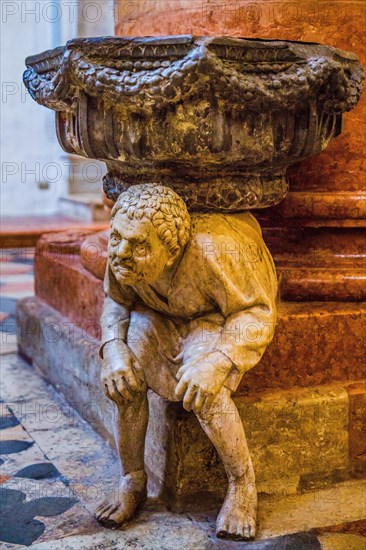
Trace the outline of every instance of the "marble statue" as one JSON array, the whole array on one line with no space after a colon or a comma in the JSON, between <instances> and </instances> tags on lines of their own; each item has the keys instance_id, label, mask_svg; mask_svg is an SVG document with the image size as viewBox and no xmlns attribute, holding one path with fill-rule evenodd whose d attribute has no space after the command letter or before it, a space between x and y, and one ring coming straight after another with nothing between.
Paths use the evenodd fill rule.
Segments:
<instances>
[{"instance_id":1,"label":"marble statue","mask_svg":"<svg viewBox=\"0 0 366 550\"><path fill-rule=\"evenodd\" d=\"M113 209L104 287L106 295L101 321L102 331L101 355L103 360L101 379L106 396L118 406L115 435L121 463L121 476L118 490L105 498L96 511L96 519L106 526L116 527L128 522L146 497L146 475L144 465L144 445L148 419L147 389L151 389L168 400L183 401L184 408L195 413L203 429L214 445L223 462L228 478L227 496L217 519L217 536L253 539L256 529L256 495L255 476L242 423L231 395L236 389L243 374L258 362L273 335L276 317L275 303L277 286L274 264L262 238L259 225L251 214L189 214L184 201L171 189L162 185L142 184L134 186L120 195Z\"/></svg>"}]
</instances>

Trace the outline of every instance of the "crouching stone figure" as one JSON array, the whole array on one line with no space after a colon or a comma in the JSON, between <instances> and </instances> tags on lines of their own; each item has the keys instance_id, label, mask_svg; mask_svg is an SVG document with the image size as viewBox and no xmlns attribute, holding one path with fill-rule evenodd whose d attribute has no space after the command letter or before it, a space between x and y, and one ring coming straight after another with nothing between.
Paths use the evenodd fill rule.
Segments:
<instances>
[{"instance_id":1,"label":"crouching stone figure","mask_svg":"<svg viewBox=\"0 0 366 550\"><path fill-rule=\"evenodd\" d=\"M117 527L129 521L146 497L146 475L144 465L144 448L148 417L147 389L151 389L170 401L183 401L184 408L195 413L203 429L212 442L224 464L228 479L227 495L217 519L217 536L254 539L256 527L256 494L255 477L242 423L231 395L237 388L243 374L258 363L273 335L276 317L275 304L277 285L273 261L262 239L260 227L251 214L188 213L185 203L172 189L161 185L142 184L133 186L121 194L113 209L104 287L106 296L101 320L102 342L100 352L103 362L101 377L103 391L118 407L115 431L121 464L121 474L118 491L106 497L96 510L96 517L104 526Z\"/></svg>"}]
</instances>

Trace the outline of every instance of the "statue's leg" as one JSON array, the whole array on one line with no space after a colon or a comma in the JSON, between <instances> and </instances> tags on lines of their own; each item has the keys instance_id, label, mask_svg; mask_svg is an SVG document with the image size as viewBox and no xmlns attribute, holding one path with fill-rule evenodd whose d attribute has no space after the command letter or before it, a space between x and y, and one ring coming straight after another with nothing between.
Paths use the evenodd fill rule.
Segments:
<instances>
[{"instance_id":1,"label":"statue's leg","mask_svg":"<svg viewBox=\"0 0 366 550\"><path fill-rule=\"evenodd\" d=\"M131 519L139 505L146 499L146 488L147 478L144 466L144 454L145 440L148 418L147 387L145 390L136 394L133 402L121 401L117 406L117 414L114 428L116 445L118 450L121 464L121 477L114 491L109 494L98 507L95 514L97 521L108 527L118 527Z\"/></svg>"},{"instance_id":2,"label":"statue's leg","mask_svg":"<svg viewBox=\"0 0 366 550\"><path fill-rule=\"evenodd\" d=\"M224 465L228 479L228 488L226 497L217 519L216 528L216 536L248 540L255 537L256 527L256 517L257 497L254 471L242 422L237 409L231 397L231 392L223 386L210 406L205 407L197 416L203 429L215 447Z\"/></svg>"},{"instance_id":3,"label":"statue's leg","mask_svg":"<svg viewBox=\"0 0 366 550\"><path fill-rule=\"evenodd\" d=\"M127 345L135 356L144 370L146 382L144 390L135 394L132 403L122 399L117 405L117 414L114 428L116 445L119 453L121 465L121 477L114 491L107 496L96 510L96 518L99 522L108 527L117 527L129 521L133 516L137 507L146 499L146 483L147 479L144 466L144 455L145 439L148 421L148 412L147 389L151 388L165 398L178 400L175 396L176 379L175 373L181 361L176 364L170 362L180 350L178 334L173 323L163 318L157 313L145 307L138 307L131 315L127 339Z\"/></svg>"}]
</instances>

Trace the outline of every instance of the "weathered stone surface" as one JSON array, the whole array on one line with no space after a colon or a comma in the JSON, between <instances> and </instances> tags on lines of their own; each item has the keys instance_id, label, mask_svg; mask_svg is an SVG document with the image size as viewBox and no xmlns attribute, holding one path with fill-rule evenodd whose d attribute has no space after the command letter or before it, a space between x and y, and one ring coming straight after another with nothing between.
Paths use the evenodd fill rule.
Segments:
<instances>
[{"instance_id":1,"label":"weathered stone surface","mask_svg":"<svg viewBox=\"0 0 366 550\"><path fill-rule=\"evenodd\" d=\"M349 456L354 466L355 472L365 475L366 473L366 385L365 381L360 381L346 386L349 397L350 412L349 413Z\"/></svg>"},{"instance_id":2,"label":"weathered stone surface","mask_svg":"<svg viewBox=\"0 0 366 550\"><path fill-rule=\"evenodd\" d=\"M322 550L345 550L349 549L356 550L365 550L366 546L365 538L357 535L343 534L326 534L318 537Z\"/></svg>"},{"instance_id":3,"label":"weathered stone surface","mask_svg":"<svg viewBox=\"0 0 366 550\"><path fill-rule=\"evenodd\" d=\"M258 490L270 493L284 492L280 482L283 477L290 481L289 494L294 493L289 476L299 476L299 489L302 476L326 477L331 472L348 469L348 396L344 388L340 386L324 386L311 389L296 389L283 392L268 392L250 396L234 398L246 430L251 455L255 467ZM160 424L167 426L170 434L168 450L169 456L165 467L167 493L176 491L175 499L184 501L188 498L204 501L206 493L225 493L225 477L222 465L209 441L202 437L202 431L194 417L182 411L180 405L170 405L167 410L160 407L159 398L155 397L149 402L153 408L154 423L158 436L155 452L147 454L147 463L150 469L149 457L157 454L161 444L162 431ZM195 495L190 494L193 486L197 490Z\"/></svg>"},{"instance_id":4,"label":"weathered stone surface","mask_svg":"<svg viewBox=\"0 0 366 550\"><path fill-rule=\"evenodd\" d=\"M356 106L361 90L363 71L353 54L313 43L185 36L154 38L72 40L64 47L29 58L24 80L33 98L58 112L58 136L65 150L107 160L109 169L104 188L110 198L137 195L148 188L160 198L173 194L169 187L134 184L159 181L175 189L181 197L176 212L162 209L181 228L177 234L185 236L173 252L151 221L144 223L133 199L113 220L114 231L109 241L109 268L106 274L106 297L102 320L103 387L107 396L117 403L119 414L116 423L123 477L118 486L122 494L116 509L114 496L110 494L96 512L97 520L108 526L118 526L131 517L145 493L143 442L148 415L145 393L132 395L133 390L150 388L173 401L184 396L184 409L194 409L203 429L216 444L231 485L246 491L245 496L229 492L217 521L217 535L247 538L255 535L255 480L241 422L253 416L261 428L256 438L277 458L295 455L285 447L296 423L305 423L302 417L303 401L313 437L323 443L324 435L313 418L314 395L307 399L305 390L290 389L275 396L279 408L276 412L288 430L280 450L272 442L259 439L264 430L276 431L276 418L271 417L271 426L262 423L269 394L238 396L242 421L227 389L236 390L240 379L230 387L229 375L240 375L251 367L250 352L257 352L255 365L267 345L273 335L276 286L273 264L260 237L261 264L223 262L222 266L231 266L230 274L205 271L209 264L198 250L180 283L190 301L181 293L174 309L166 291L188 254L189 223L183 223L177 211L189 216L183 198L191 210L234 212L277 204L288 190L284 172L290 164L322 151L340 132L342 113ZM164 392L170 375L148 379L149 365L159 374L165 359L183 357L169 342L174 339L174 327L183 343L191 334L179 334L178 320L196 321L196 314L218 312L221 297L226 304L235 304L225 316L225 327L236 328L232 316L239 316L239 331L247 326L250 306L244 296L257 296L261 307L253 308L260 322L268 321L270 337L264 333L262 324L256 339L241 352L242 335L235 341L231 330L230 345L215 341L199 345L207 351L196 367L198 345L194 346L192 359L177 372L173 393ZM175 454L174 469L159 485L178 503L192 496L202 497L211 492L208 480L195 479L193 496L185 485L194 461L188 452L180 455L180 445L188 447L191 438L200 445L188 418L185 432L182 412L170 405L171 432L167 436ZM296 464L290 464L291 477L309 485L310 476L331 476L348 471L348 406L340 406L349 397L342 386L343 394L335 395L337 424L332 436L336 458L329 454L330 471L324 472L307 456L318 444L303 445ZM328 272L326 264L292 267L291 275L302 280L302 289L309 289L313 300L336 292L339 299L363 300L362 274ZM157 311L169 317L155 326L155 334L164 334L152 358L144 355L155 347L150 341L134 348L126 333L133 325L135 296L149 306L156 321ZM325 392L319 417L332 433L327 411L334 398L325 386L306 391ZM236 233L238 240L256 229L236 229L232 215L228 228L217 223L219 239ZM147 337L150 310L146 310L136 328ZM291 278L285 278L290 298L301 299ZM281 400L293 401L295 412L286 419ZM207 280L207 285L187 286L193 265L198 269L191 281ZM216 398L202 411L201 393ZM346 292L337 292L340 283L350 274ZM205 226L214 231L213 213L208 215ZM138 383L136 369L142 366L146 378ZM160 360L155 360L165 344L169 350ZM314 289L310 283L314 270L319 280ZM124 493L138 497L135 503L122 497ZM129 397L134 403L127 407L120 400ZM165 332L171 317L177 325ZM216 282L222 281L218 292L211 294ZM213 410L216 404L226 405L226 410ZM240 290L245 272L245 293ZM310 201L313 215L317 201ZM206 467L205 449L200 450ZM267 482L274 477L270 467ZM142 283L156 284L152 290ZM358 224L357 212L351 223ZM133 444L129 433L135 429ZM150 240L141 236L147 230ZM141 209L147 208L142 196ZM204 327L199 316L198 329ZM120 334L114 332L119 321ZM130 415L135 406L135 420Z\"/></svg>"},{"instance_id":5,"label":"weathered stone surface","mask_svg":"<svg viewBox=\"0 0 366 550\"><path fill-rule=\"evenodd\" d=\"M134 546L148 550L168 546L169 550L178 538L183 549L200 548L200 541L210 541L210 550L243 550L243 544L234 542L226 543L215 538L215 519L217 511L208 500L206 513L191 511L185 514L174 514L156 499L149 499L135 521L129 525L125 531L107 531L98 526L91 515L101 494L109 487L113 487L118 468L117 458L113 450L82 421L75 410L43 380L33 368L15 354L9 354L2 358L1 395L6 401L0 409L2 419L2 440L13 427L4 428L4 420L11 419L23 425L34 444L25 451L3 456L1 487L20 490L26 495L28 503L42 496L76 498L81 501L62 514L47 518L43 516L36 518L46 525L45 532L32 544L37 548L69 548L82 550L111 549ZM345 482L330 489L292 496L287 491L280 499L260 495L258 542L249 546L254 550L282 550L285 545L293 545L296 550L316 543L318 534L339 533L365 534L366 520L359 520L364 516L365 482L358 480ZM17 516L12 516L13 529L24 536L33 527L28 518L22 526ZM53 472L57 477L38 479L18 476L34 475L36 470L44 475ZM2 543L3 548L24 548L23 544ZM27 379L26 392L19 393ZM47 460L38 444L47 452ZM60 475L67 487L60 485ZM168 524L168 534L161 526ZM152 524L160 526L157 531L152 528ZM302 531L311 529L311 533Z\"/></svg>"},{"instance_id":6,"label":"weathered stone surface","mask_svg":"<svg viewBox=\"0 0 366 550\"><path fill-rule=\"evenodd\" d=\"M267 243L276 260L276 245L280 239L289 249L282 256L281 266L290 266L284 273L280 286L282 299L306 301L366 300L364 234L361 242L354 238L353 228L365 227L364 205L365 201L364 185L366 134L366 96L364 93L357 107L346 116L341 135L322 153L290 167L288 171L290 192L279 205L265 211L271 219L262 221L262 210L260 219L262 227L269 227L274 236ZM213 2L206 0L148 0L128 6L121 0L116 8L116 34L120 36L150 36L175 33L215 36L220 34L240 37L310 41L324 43L355 52L365 67L366 61L362 22L365 17L365 6L358 2L345 2L341 0L320 3L301 0L295 2L279 1L240 0L230 3L220 0ZM324 232L324 228L333 228L332 243L334 247L325 259L322 248L317 249L314 239ZM302 240L313 244L313 250L309 252L301 246ZM288 229L287 235L282 232L284 228Z\"/></svg>"},{"instance_id":7,"label":"weathered stone surface","mask_svg":"<svg viewBox=\"0 0 366 550\"><path fill-rule=\"evenodd\" d=\"M256 467L259 489L269 493L284 493L283 478L291 485L289 493L294 492L297 477L316 475L325 477L335 471L348 469L348 437L349 405L347 392L341 384L305 389L295 389L284 392L267 392L246 396L237 396L235 400L246 428L251 451ZM18 305L18 325L23 329L19 340L21 352L34 361L35 365L51 383L64 393L86 420L107 438L111 439L111 408L99 387L100 360L98 354L98 342L90 338L87 342L81 331L75 327L74 338L63 326L64 319L38 299L25 299ZM179 404L168 403L152 393L149 398L151 412L146 455L151 490L169 495L179 503L183 496L198 504L210 492L213 501L225 491L225 476L220 460L193 415L185 412ZM57 332L57 341L46 340L46 325L61 327ZM68 349L68 361L65 363L65 349Z\"/></svg>"},{"instance_id":8,"label":"weathered stone surface","mask_svg":"<svg viewBox=\"0 0 366 550\"><path fill-rule=\"evenodd\" d=\"M260 495L258 543L248 546L248 549L261 550L267 550L271 548L270 543L274 544L275 550L283 550L289 548L293 550L308 550L314 546L308 546L315 540L308 535L322 535L330 533L360 535L364 535L365 529L365 514L364 504L366 495L366 485L364 480L353 480L338 484L328 489L324 489L296 495L288 495L281 497L269 498L264 495ZM214 533L214 526L215 512L197 512L189 514L195 522L204 529L211 538ZM242 543L238 543L238 548L234 542L230 542L230 546L226 545L218 548L226 549L243 550ZM283 533L297 533L294 537L276 538ZM341 550L353 550L352 546L346 546ZM319 546L314 547L319 550Z\"/></svg>"},{"instance_id":9,"label":"weathered stone surface","mask_svg":"<svg viewBox=\"0 0 366 550\"><path fill-rule=\"evenodd\" d=\"M74 324L38 299L29 298L19 302L17 312L18 342L20 351L27 359L32 360L33 364L52 385L67 396L67 398L90 424L103 433L107 439L112 440L112 414L113 408L100 389L100 360L98 352L98 343L91 335Z\"/></svg>"},{"instance_id":10,"label":"weathered stone surface","mask_svg":"<svg viewBox=\"0 0 366 550\"><path fill-rule=\"evenodd\" d=\"M320 232L310 228L305 235L301 229L282 227L280 232L268 226L269 220L276 218L277 214L274 210L267 218L257 216L264 225L263 235L266 243L273 255L277 270L279 281L279 295L282 300L306 302L319 301L365 301L366 294L365 255L359 251L363 249L364 233L361 229L350 229L346 234L340 234L339 229L325 228ZM110 229L105 231L87 236L81 245L80 256L82 265L97 277L103 280L107 258L107 245ZM239 246L230 251L239 262L241 253Z\"/></svg>"},{"instance_id":11,"label":"weathered stone surface","mask_svg":"<svg viewBox=\"0 0 366 550\"><path fill-rule=\"evenodd\" d=\"M323 384L338 380L361 380L364 376L363 357L365 317L366 312L364 305L348 303L344 304L334 303L289 303L279 304L279 315L274 339L266 351L260 363L244 376L239 391L252 391L253 386L259 390L270 388L285 388L293 386L307 387L312 385Z\"/></svg>"},{"instance_id":12,"label":"weathered stone surface","mask_svg":"<svg viewBox=\"0 0 366 550\"><path fill-rule=\"evenodd\" d=\"M294 218L302 220L302 223L310 222L309 218L321 219L331 221L346 219L354 221L356 226L357 221L361 224L366 216L366 194L361 190L359 191L346 191L342 192L338 191L319 193L321 192L290 192L285 200L271 210L270 215L287 221Z\"/></svg>"},{"instance_id":13,"label":"weathered stone surface","mask_svg":"<svg viewBox=\"0 0 366 550\"><path fill-rule=\"evenodd\" d=\"M110 227L108 230L86 237L81 244L80 253L80 260L85 269L97 277L98 279L103 280L105 273L108 255L107 251L108 239L110 232Z\"/></svg>"},{"instance_id":14,"label":"weathered stone surface","mask_svg":"<svg viewBox=\"0 0 366 550\"><path fill-rule=\"evenodd\" d=\"M164 550L180 550L184 548L195 548L195 550L209 550L214 548L205 533L195 526L191 520L180 516L179 518L169 513L155 513L146 517L138 518L132 526L122 531L102 532L81 536L73 536L50 542L33 545L36 550L59 550L61 546L65 550L87 550L100 548L114 550L112 549L127 550L137 547L142 550L151 550L157 548Z\"/></svg>"}]
</instances>

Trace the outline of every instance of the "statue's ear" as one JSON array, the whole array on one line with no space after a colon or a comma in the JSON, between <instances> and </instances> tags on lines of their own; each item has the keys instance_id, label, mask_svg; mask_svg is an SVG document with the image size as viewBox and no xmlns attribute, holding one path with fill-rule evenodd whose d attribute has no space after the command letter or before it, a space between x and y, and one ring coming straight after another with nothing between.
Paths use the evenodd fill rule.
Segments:
<instances>
[{"instance_id":1,"label":"statue's ear","mask_svg":"<svg viewBox=\"0 0 366 550\"><path fill-rule=\"evenodd\" d=\"M181 250L178 246L177 248L174 252L170 252L169 257L166 263L167 268L172 266L179 255L181 251Z\"/></svg>"}]
</instances>

